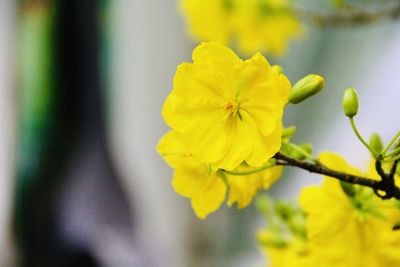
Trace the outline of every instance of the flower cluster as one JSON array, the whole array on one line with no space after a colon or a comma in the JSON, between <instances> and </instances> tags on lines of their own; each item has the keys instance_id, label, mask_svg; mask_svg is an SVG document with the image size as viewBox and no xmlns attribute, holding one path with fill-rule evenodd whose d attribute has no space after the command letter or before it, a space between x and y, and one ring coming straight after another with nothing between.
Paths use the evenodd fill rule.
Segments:
<instances>
[{"instance_id":1,"label":"flower cluster","mask_svg":"<svg viewBox=\"0 0 400 267\"><path fill-rule=\"evenodd\" d=\"M174 169L173 188L180 194L191 199L193 209L200 218L204 218L210 213L218 209L225 200L228 188L229 190L228 204L238 203L239 209L247 206L259 189L269 187L280 175L282 171L281 166L275 166L264 171L252 173L252 168L262 168L280 150L281 144L283 110L288 98L291 88L289 80L269 64L263 56L258 53L248 60L243 61L230 49L218 43L203 43L193 51L193 63L183 63L177 69L174 79L173 90L167 98L163 107L162 114L167 124L172 130L161 139L158 145L158 151ZM239 175L243 172L247 172L245 176Z\"/></svg>"},{"instance_id":2,"label":"flower cluster","mask_svg":"<svg viewBox=\"0 0 400 267\"><path fill-rule=\"evenodd\" d=\"M302 33L303 29L290 6L287 0L180 0L180 7L188 25L188 30L193 39L200 41L212 41L227 44L232 41L237 45L239 50L246 54L250 54L260 51L271 53L275 55L279 55L285 52L289 41Z\"/></svg>"},{"instance_id":3,"label":"flower cluster","mask_svg":"<svg viewBox=\"0 0 400 267\"><path fill-rule=\"evenodd\" d=\"M299 231L292 228L290 238L283 238L280 243L270 241L272 236L277 236L276 231L272 229L262 231L259 235L259 240L263 243L263 248L271 261L273 267L288 267L295 266L308 267L321 266L322 262L324 266L335 267L375 267L400 266L400 257L398 250L400 243L400 231L394 231L394 226L400 222L400 204L398 200L385 201L376 196L372 189L364 187L345 184L330 178L326 178L321 186L311 186L304 189L301 194L299 201L303 212L306 216L303 229L307 229L305 238L299 238ZM338 155L331 153L324 153L319 156L319 161L330 168L357 175L362 172L350 165ZM370 168L368 175L378 180L379 178L374 169ZM289 225L294 225L293 221L287 220ZM399 181L400 177L395 177Z\"/></svg>"}]
</instances>

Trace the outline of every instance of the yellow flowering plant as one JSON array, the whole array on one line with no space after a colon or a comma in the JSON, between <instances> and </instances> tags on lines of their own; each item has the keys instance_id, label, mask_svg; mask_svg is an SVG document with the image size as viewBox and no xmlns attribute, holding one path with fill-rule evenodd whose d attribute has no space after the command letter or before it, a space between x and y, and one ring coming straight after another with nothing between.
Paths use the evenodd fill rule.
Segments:
<instances>
[{"instance_id":1,"label":"yellow flowering plant","mask_svg":"<svg viewBox=\"0 0 400 267\"><path fill-rule=\"evenodd\" d=\"M173 89L163 105L162 114L171 131L162 138L158 145L158 151L174 170L173 187L177 193L191 199L192 207L199 218L203 218L217 210L226 199L229 207L236 203L240 209L248 206L259 190L269 188L281 175L283 166L293 166L336 178L347 184L356 184L372 188L376 195L384 199L400 198L400 190L397 186L394 179L400 157L400 150L395 143L400 137L400 132L384 147L377 133L371 139L371 145L366 142L358 131L354 119L358 111L358 93L352 88L345 89L343 100L343 108L357 136L375 158L375 174L367 178L349 169L334 168L313 157L311 144L296 145L290 141L296 130L294 126L283 129L282 119L285 106L290 103L297 104L318 93L324 87L324 79L316 74L309 75L297 82L293 87L279 66L272 66L259 52L247 60L241 60L229 47L216 43L203 43L193 50L193 63L183 63L178 67L174 78Z\"/></svg>"},{"instance_id":2,"label":"yellow flowering plant","mask_svg":"<svg viewBox=\"0 0 400 267\"><path fill-rule=\"evenodd\" d=\"M201 41L212 41L227 44L232 42L237 45L239 51L245 54L252 54L258 51L262 51L276 55L281 55L286 51L290 41L299 37L303 31L303 27L287 0L180 0L179 5L181 12L186 20L189 34L194 40Z\"/></svg>"},{"instance_id":3,"label":"yellow flowering plant","mask_svg":"<svg viewBox=\"0 0 400 267\"><path fill-rule=\"evenodd\" d=\"M192 208L197 216L203 219L220 208L225 201L230 208L236 203L239 209L246 208L260 191L268 189L281 177L285 167L289 166L324 175L325 179L321 186L311 186L304 189L299 199L300 207L291 206L277 201L272 212L269 204L257 205L268 220L267 228L257 234L263 251L268 257L273 267L284 267L289 266L314 267L325 261L328 267L366 267L400 266L400 256L396 253L400 243L400 219L400 131L385 145L378 134L374 133L368 143L359 131L355 121L359 108L358 92L353 88L348 88L343 92L342 107L357 138L371 154L373 159L367 172L362 172L348 164L341 156L333 153L323 153L316 157L312 156L312 144L295 144L291 140L296 131L296 126L283 127L282 119L286 105L302 103L322 90L325 84L323 77L315 74L307 75L292 85L281 67L270 64L264 56L258 53L246 60L241 59L228 47L218 43L210 42L201 44L193 50L192 61L178 65L173 81L173 89L166 99L162 109L162 115L170 130L159 140L157 151L174 170L172 184L175 191L182 196L190 199Z\"/></svg>"},{"instance_id":4,"label":"yellow flowering plant","mask_svg":"<svg viewBox=\"0 0 400 267\"><path fill-rule=\"evenodd\" d=\"M243 54L250 55L259 51L276 56L284 55L292 40L300 39L304 35L307 19L319 26L341 26L366 24L381 20L399 18L400 3L384 3L392 1L380 1L360 0L356 1L342 0L329 0L317 2L313 1L312 6L308 7L307 3L301 1L285 0L178 0L179 9L184 19L189 36L195 41L218 42L226 45L230 44L235 47ZM329 2L331 3L331 8L327 8Z\"/></svg>"}]
</instances>

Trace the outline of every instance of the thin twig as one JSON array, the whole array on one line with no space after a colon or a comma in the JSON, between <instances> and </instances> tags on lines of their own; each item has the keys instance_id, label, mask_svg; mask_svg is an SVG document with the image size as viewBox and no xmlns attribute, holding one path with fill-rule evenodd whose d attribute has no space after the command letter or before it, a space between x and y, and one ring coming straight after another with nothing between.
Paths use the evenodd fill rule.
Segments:
<instances>
[{"instance_id":1,"label":"thin twig","mask_svg":"<svg viewBox=\"0 0 400 267\"><path fill-rule=\"evenodd\" d=\"M313 162L301 161L290 157L279 152L274 157L277 161L277 165L294 166L308 171L312 173L316 173L324 175L335 178L342 181L350 183L369 187L373 189L376 193L380 190L386 192L385 196L377 195L383 198L392 198L400 199L400 189L395 186L389 190L382 181L375 180L373 179L350 174L337 171L329 168L319 162Z\"/></svg>"},{"instance_id":2,"label":"thin twig","mask_svg":"<svg viewBox=\"0 0 400 267\"><path fill-rule=\"evenodd\" d=\"M384 181L386 180L387 176L387 175L384 171L382 165L381 157L378 157L375 162L375 168L378 174L382 179Z\"/></svg>"},{"instance_id":3,"label":"thin twig","mask_svg":"<svg viewBox=\"0 0 400 267\"><path fill-rule=\"evenodd\" d=\"M378 21L389 20L397 20L400 16L400 4L395 6L381 11L373 12L361 11L357 11L342 13L324 13L316 11L299 8L295 7L296 12L301 16L305 18L310 18L317 24L321 26L342 26L361 25L370 24Z\"/></svg>"}]
</instances>

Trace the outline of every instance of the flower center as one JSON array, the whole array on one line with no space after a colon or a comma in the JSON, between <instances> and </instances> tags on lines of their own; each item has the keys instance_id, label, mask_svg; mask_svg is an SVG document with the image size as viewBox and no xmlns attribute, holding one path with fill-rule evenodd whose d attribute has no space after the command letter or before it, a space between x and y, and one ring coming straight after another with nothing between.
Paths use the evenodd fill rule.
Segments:
<instances>
[{"instance_id":1,"label":"flower center","mask_svg":"<svg viewBox=\"0 0 400 267\"><path fill-rule=\"evenodd\" d=\"M238 115L239 119L242 120L242 117L240 113L240 104L238 103L232 103L230 102L226 104L224 108L227 111L228 115L229 116L233 116Z\"/></svg>"},{"instance_id":2,"label":"flower center","mask_svg":"<svg viewBox=\"0 0 400 267\"><path fill-rule=\"evenodd\" d=\"M234 113L238 111L240 107L238 103L232 103L230 102L226 104L224 108L227 112L232 113Z\"/></svg>"}]
</instances>

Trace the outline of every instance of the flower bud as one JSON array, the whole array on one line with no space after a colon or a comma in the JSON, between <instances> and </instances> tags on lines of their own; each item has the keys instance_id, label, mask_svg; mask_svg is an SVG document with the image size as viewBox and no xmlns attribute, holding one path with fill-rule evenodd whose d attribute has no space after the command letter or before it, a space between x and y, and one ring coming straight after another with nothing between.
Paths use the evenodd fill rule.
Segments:
<instances>
[{"instance_id":1,"label":"flower bud","mask_svg":"<svg viewBox=\"0 0 400 267\"><path fill-rule=\"evenodd\" d=\"M353 88L347 88L344 93L342 102L343 108L345 115L349 117L350 118L354 117L358 112L359 103L358 100L358 96L357 91Z\"/></svg>"},{"instance_id":2,"label":"flower bud","mask_svg":"<svg viewBox=\"0 0 400 267\"><path fill-rule=\"evenodd\" d=\"M284 221L287 222L289 222L293 216L294 216L295 212L291 206L287 204L282 202L277 202L275 206L275 211L278 217Z\"/></svg>"},{"instance_id":3,"label":"flower bud","mask_svg":"<svg viewBox=\"0 0 400 267\"><path fill-rule=\"evenodd\" d=\"M268 196L264 194L265 195L259 195L256 199L255 203L257 208L260 213L269 218L272 213L272 205L271 200Z\"/></svg>"},{"instance_id":4,"label":"flower bud","mask_svg":"<svg viewBox=\"0 0 400 267\"><path fill-rule=\"evenodd\" d=\"M282 139L289 139L295 134L296 130L296 126L290 126L288 127L283 129L282 134Z\"/></svg>"},{"instance_id":5,"label":"flower bud","mask_svg":"<svg viewBox=\"0 0 400 267\"><path fill-rule=\"evenodd\" d=\"M380 153L382 152L383 148L383 144L381 138L378 133L373 133L370 138L370 140L369 144L372 149L379 154Z\"/></svg>"},{"instance_id":6,"label":"flower bud","mask_svg":"<svg viewBox=\"0 0 400 267\"><path fill-rule=\"evenodd\" d=\"M270 247L274 247L283 248L287 246L288 245L287 243L280 233L276 231L268 231L262 230L258 232L257 237L259 243L263 246Z\"/></svg>"},{"instance_id":7,"label":"flower bud","mask_svg":"<svg viewBox=\"0 0 400 267\"><path fill-rule=\"evenodd\" d=\"M324 78L318 75L314 74L310 74L300 80L293 86L291 94L289 97L289 102L293 104L295 104L299 103L316 94L322 90L325 84L324 79Z\"/></svg>"}]
</instances>

